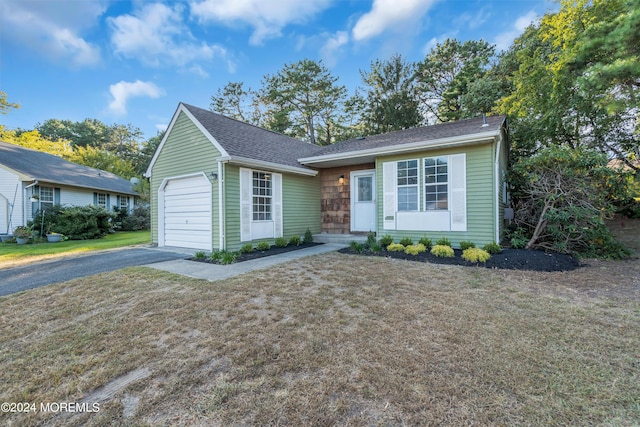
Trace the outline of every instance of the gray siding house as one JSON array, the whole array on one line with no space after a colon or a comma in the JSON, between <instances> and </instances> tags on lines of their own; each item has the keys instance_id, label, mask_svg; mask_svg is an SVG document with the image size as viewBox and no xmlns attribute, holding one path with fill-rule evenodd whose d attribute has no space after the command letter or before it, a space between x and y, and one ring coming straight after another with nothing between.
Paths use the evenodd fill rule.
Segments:
<instances>
[{"instance_id":1,"label":"gray siding house","mask_svg":"<svg viewBox=\"0 0 640 427\"><path fill-rule=\"evenodd\" d=\"M276 238L303 234L308 229L319 236L344 235L372 232L400 237L447 237L456 245L464 239L480 244L500 240L503 232L503 214L507 198L504 179L507 166L507 124L505 116L492 116L411 129L346 141L324 147L316 146L181 102L145 174L151 180L152 210L152 242L162 246L174 246L205 250L224 249L235 250L246 242L272 241Z\"/></svg>"}]
</instances>

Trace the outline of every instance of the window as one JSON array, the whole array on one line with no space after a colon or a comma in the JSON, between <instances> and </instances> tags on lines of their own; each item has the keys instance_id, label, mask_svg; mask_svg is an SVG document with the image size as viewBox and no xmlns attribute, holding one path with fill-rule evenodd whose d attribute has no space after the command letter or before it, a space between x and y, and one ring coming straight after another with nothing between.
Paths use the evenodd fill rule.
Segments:
<instances>
[{"instance_id":1,"label":"window","mask_svg":"<svg viewBox=\"0 0 640 427\"><path fill-rule=\"evenodd\" d=\"M129 197L127 196L121 196L119 197L120 203L120 209L126 209L128 212L129 206Z\"/></svg>"},{"instance_id":2,"label":"window","mask_svg":"<svg viewBox=\"0 0 640 427\"><path fill-rule=\"evenodd\" d=\"M397 161L397 183L398 211L418 211L418 160Z\"/></svg>"},{"instance_id":3,"label":"window","mask_svg":"<svg viewBox=\"0 0 640 427\"><path fill-rule=\"evenodd\" d=\"M53 207L54 203L54 187L40 187L39 192L39 196L40 208L41 210L46 209Z\"/></svg>"},{"instance_id":4,"label":"window","mask_svg":"<svg viewBox=\"0 0 640 427\"><path fill-rule=\"evenodd\" d=\"M425 196L425 210L448 210L448 157L424 158L424 174Z\"/></svg>"},{"instance_id":5,"label":"window","mask_svg":"<svg viewBox=\"0 0 640 427\"><path fill-rule=\"evenodd\" d=\"M271 176L267 173L253 171L253 221L268 221L272 220L272 214L271 210L272 202L272 193Z\"/></svg>"},{"instance_id":6,"label":"window","mask_svg":"<svg viewBox=\"0 0 640 427\"><path fill-rule=\"evenodd\" d=\"M107 207L107 195L104 193L97 193L96 204L97 206L102 207L106 209Z\"/></svg>"}]
</instances>

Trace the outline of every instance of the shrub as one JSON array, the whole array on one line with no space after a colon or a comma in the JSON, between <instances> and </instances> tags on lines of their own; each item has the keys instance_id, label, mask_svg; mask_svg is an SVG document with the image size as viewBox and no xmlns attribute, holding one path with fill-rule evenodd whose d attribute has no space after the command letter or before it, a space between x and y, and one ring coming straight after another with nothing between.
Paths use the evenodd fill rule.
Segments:
<instances>
[{"instance_id":1,"label":"shrub","mask_svg":"<svg viewBox=\"0 0 640 427\"><path fill-rule=\"evenodd\" d=\"M240 250L241 253L246 254L253 252L254 249L252 243L247 243L243 245Z\"/></svg>"},{"instance_id":2,"label":"shrub","mask_svg":"<svg viewBox=\"0 0 640 427\"><path fill-rule=\"evenodd\" d=\"M403 251L405 250L405 246L399 243L391 243L391 244L387 246L387 251L395 252L396 251Z\"/></svg>"},{"instance_id":3,"label":"shrub","mask_svg":"<svg viewBox=\"0 0 640 427\"><path fill-rule=\"evenodd\" d=\"M287 246L288 242L284 237L278 237L280 238L276 238L274 244L276 247L283 248Z\"/></svg>"},{"instance_id":4,"label":"shrub","mask_svg":"<svg viewBox=\"0 0 640 427\"><path fill-rule=\"evenodd\" d=\"M512 248L518 249L525 248L529 240L527 236L527 230L521 227L514 230L511 234L510 242Z\"/></svg>"},{"instance_id":5,"label":"shrub","mask_svg":"<svg viewBox=\"0 0 640 427\"><path fill-rule=\"evenodd\" d=\"M364 250L364 245L355 241L352 241L350 244L351 249L357 253L362 253Z\"/></svg>"},{"instance_id":6,"label":"shrub","mask_svg":"<svg viewBox=\"0 0 640 427\"><path fill-rule=\"evenodd\" d=\"M393 238L391 235L387 234L386 235L382 237L379 241L379 242L382 247L386 247L393 243Z\"/></svg>"},{"instance_id":7,"label":"shrub","mask_svg":"<svg viewBox=\"0 0 640 427\"><path fill-rule=\"evenodd\" d=\"M490 259L491 255L486 251L482 249L473 247L474 248L468 248L464 250L463 249L462 258L470 262L485 262Z\"/></svg>"},{"instance_id":8,"label":"shrub","mask_svg":"<svg viewBox=\"0 0 640 427\"><path fill-rule=\"evenodd\" d=\"M305 244L309 244L313 242L313 236L309 228L307 228L305 232L303 241Z\"/></svg>"},{"instance_id":9,"label":"shrub","mask_svg":"<svg viewBox=\"0 0 640 427\"><path fill-rule=\"evenodd\" d=\"M365 245L367 248L371 248L371 246L377 243L377 241L374 233L370 231L367 236L367 240L365 244Z\"/></svg>"},{"instance_id":10,"label":"shrub","mask_svg":"<svg viewBox=\"0 0 640 427\"><path fill-rule=\"evenodd\" d=\"M436 245L444 246L448 246L450 247L452 246L450 241L448 238L442 237L444 238L441 238L436 241Z\"/></svg>"},{"instance_id":11,"label":"shrub","mask_svg":"<svg viewBox=\"0 0 640 427\"><path fill-rule=\"evenodd\" d=\"M398 242L402 245L405 246L405 247L413 244L413 242L411 238L409 237L404 237Z\"/></svg>"},{"instance_id":12,"label":"shrub","mask_svg":"<svg viewBox=\"0 0 640 427\"><path fill-rule=\"evenodd\" d=\"M430 253L438 257L454 257L454 250L450 247L452 246L436 244L430 251Z\"/></svg>"},{"instance_id":13,"label":"shrub","mask_svg":"<svg viewBox=\"0 0 640 427\"><path fill-rule=\"evenodd\" d=\"M131 231L148 230L150 227L150 211L148 206L139 205L135 207L131 213L123 219L119 228L123 231Z\"/></svg>"},{"instance_id":14,"label":"shrub","mask_svg":"<svg viewBox=\"0 0 640 427\"><path fill-rule=\"evenodd\" d=\"M475 243L474 243L470 241L461 241L460 244L460 249L464 250L463 251L470 248L474 248L476 247Z\"/></svg>"},{"instance_id":15,"label":"shrub","mask_svg":"<svg viewBox=\"0 0 640 427\"><path fill-rule=\"evenodd\" d=\"M85 206L55 207L47 210L44 214L45 220L45 230L67 235L70 240L79 240L99 238L113 231L112 220L114 215L103 208L89 205ZM33 222L42 221L42 216L38 215Z\"/></svg>"},{"instance_id":16,"label":"shrub","mask_svg":"<svg viewBox=\"0 0 640 427\"><path fill-rule=\"evenodd\" d=\"M484 245L483 249L490 254L495 254L500 253L501 249L501 246L495 242L491 242Z\"/></svg>"},{"instance_id":17,"label":"shrub","mask_svg":"<svg viewBox=\"0 0 640 427\"><path fill-rule=\"evenodd\" d=\"M202 259L206 258L206 253L203 251L197 251L196 253L195 251L194 258L197 259Z\"/></svg>"},{"instance_id":18,"label":"shrub","mask_svg":"<svg viewBox=\"0 0 640 427\"><path fill-rule=\"evenodd\" d=\"M221 259L222 256L224 251L217 250L217 251L212 252L210 256L209 255L209 260L213 261L217 261Z\"/></svg>"},{"instance_id":19,"label":"shrub","mask_svg":"<svg viewBox=\"0 0 640 427\"><path fill-rule=\"evenodd\" d=\"M432 240L425 236L419 240L419 244L420 244L424 245L427 250L430 250L432 246Z\"/></svg>"},{"instance_id":20,"label":"shrub","mask_svg":"<svg viewBox=\"0 0 640 427\"><path fill-rule=\"evenodd\" d=\"M420 253L426 252L426 246L420 243L419 244L407 246L404 251L407 254L413 255L417 255Z\"/></svg>"},{"instance_id":21,"label":"shrub","mask_svg":"<svg viewBox=\"0 0 640 427\"><path fill-rule=\"evenodd\" d=\"M268 242L264 241L261 242L260 242L256 245L256 249L260 251L264 251L269 250L271 246Z\"/></svg>"},{"instance_id":22,"label":"shrub","mask_svg":"<svg viewBox=\"0 0 640 427\"><path fill-rule=\"evenodd\" d=\"M239 256L239 252L224 251L223 250L219 259L220 264L227 265L233 263L237 260Z\"/></svg>"},{"instance_id":23,"label":"shrub","mask_svg":"<svg viewBox=\"0 0 640 427\"><path fill-rule=\"evenodd\" d=\"M372 252L376 253L381 251L382 250L382 246L378 243L376 242L377 243L373 243L369 248Z\"/></svg>"},{"instance_id":24,"label":"shrub","mask_svg":"<svg viewBox=\"0 0 640 427\"><path fill-rule=\"evenodd\" d=\"M302 244L302 239L299 237L301 236L292 236L289 240L289 244L293 245L298 246Z\"/></svg>"}]
</instances>

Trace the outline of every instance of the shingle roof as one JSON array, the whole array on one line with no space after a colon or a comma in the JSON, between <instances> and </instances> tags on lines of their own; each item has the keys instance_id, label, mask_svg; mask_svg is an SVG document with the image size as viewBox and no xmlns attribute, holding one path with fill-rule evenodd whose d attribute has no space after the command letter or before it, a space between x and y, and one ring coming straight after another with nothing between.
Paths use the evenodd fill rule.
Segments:
<instances>
[{"instance_id":1,"label":"shingle roof","mask_svg":"<svg viewBox=\"0 0 640 427\"><path fill-rule=\"evenodd\" d=\"M297 162L299 158L307 157L316 155L322 148L272 131L271 131L187 104L183 104L184 106L225 150L231 157L240 157L304 169L313 170Z\"/></svg>"},{"instance_id":2,"label":"shingle roof","mask_svg":"<svg viewBox=\"0 0 640 427\"><path fill-rule=\"evenodd\" d=\"M112 173L105 171L72 163L54 155L29 149L16 145L0 141L0 164L25 175L31 179L49 183L101 190L123 194L137 195L130 182Z\"/></svg>"},{"instance_id":3,"label":"shingle roof","mask_svg":"<svg viewBox=\"0 0 640 427\"><path fill-rule=\"evenodd\" d=\"M376 135L353 139L322 147L320 151L314 155L318 156L329 155L395 146L411 143L434 141L462 136L488 132L499 132L506 119L505 116L488 116L486 119L487 126L482 126L484 123L482 117L470 119L396 131L380 135Z\"/></svg>"}]
</instances>

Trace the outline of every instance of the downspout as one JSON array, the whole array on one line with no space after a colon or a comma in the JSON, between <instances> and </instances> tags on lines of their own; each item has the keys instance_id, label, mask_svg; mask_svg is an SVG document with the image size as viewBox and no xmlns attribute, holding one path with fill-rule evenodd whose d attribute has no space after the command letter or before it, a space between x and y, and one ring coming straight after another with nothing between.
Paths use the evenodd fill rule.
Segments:
<instances>
[{"instance_id":1,"label":"downspout","mask_svg":"<svg viewBox=\"0 0 640 427\"><path fill-rule=\"evenodd\" d=\"M495 160L494 170L495 190L495 242L499 244L500 242L500 213L499 206L500 188L499 163L501 146L502 138L502 134L501 132L497 140Z\"/></svg>"},{"instance_id":2,"label":"downspout","mask_svg":"<svg viewBox=\"0 0 640 427\"><path fill-rule=\"evenodd\" d=\"M30 188L39 184L39 180L34 180L34 182L23 189L23 210L22 214L23 220L23 224L26 225L27 223L27 206L26 191L29 187Z\"/></svg>"},{"instance_id":3,"label":"downspout","mask_svg":"<svg viewBox=\"0 0 640 427\"><path fill-rule=\"evenodd\" d=\"M226 250L225 214L225 205L224 201L225 199L224 195L225 169L224 165L228 161L218 161L218 198L219 220L219 250Z\"/></svg>"}]
</instances>

